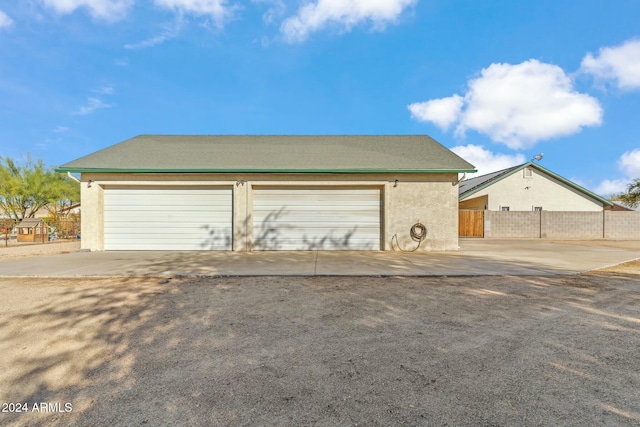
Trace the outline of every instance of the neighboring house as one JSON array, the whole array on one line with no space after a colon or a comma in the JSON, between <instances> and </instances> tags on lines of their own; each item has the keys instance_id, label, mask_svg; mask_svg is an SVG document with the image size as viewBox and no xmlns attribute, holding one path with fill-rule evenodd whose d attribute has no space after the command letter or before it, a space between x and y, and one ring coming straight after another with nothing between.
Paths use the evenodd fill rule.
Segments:
<instances>
[{"instance_id":1,"label":"neighboring house","mask_svg":"<svg viewBox=\"0 0 640 427\"><path fill-rule=\"evenodd\" d=\"M31 213L33 213L33 218L47 218L51 216L50 212L49 211L46 207L43 207L34 212L27 212L27 216L28 218Z\"/></svg>"},{"instance_id":2,"label":"neighboring house","mask_svg":"<svg viewBox=\"0 0 640 427\"><path fill-rule=\"evenodd\" d=\"M613 205L611 206L605 207L605 210L618 211L635 211L639 209L637 208L635 209L625 205L625 204L616 201L612 201Z\"/></svg>"},{"instance_id":3,"label":"neighboring house","mask_svg":"<svg viewBox=\"0 0 640 427\"><path fill-rule=\"evenodd\" d=\"M613 206L612 202L545 168L534 162L529 162L521 165L462 181L459 186L459 209L499 211L601 211L605 208Z\"/></svg>"},{"instance_id":4,"label":"neighboring house","mask_svg":"<svg viewBox=\"0 0 640 427\"><path fill-rule=\"evenodd\" d=\"M322 250L333 249L370 250L415 249L419 242L421 250L454 250L458 248L458 173L475 171L473 166L428 136L187 136L143 135L128 140L63 165L57 171L81 173L82 225L82 248L92 250ZM411 239L410 230L417 222L427 227L426 239L422 243Z\"/></svg>"}]
</instances>

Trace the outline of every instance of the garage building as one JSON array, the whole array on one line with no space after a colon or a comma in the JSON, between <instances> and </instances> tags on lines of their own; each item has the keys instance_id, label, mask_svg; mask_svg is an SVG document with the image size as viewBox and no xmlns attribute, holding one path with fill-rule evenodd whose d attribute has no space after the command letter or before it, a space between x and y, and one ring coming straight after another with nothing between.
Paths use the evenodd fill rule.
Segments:
<instances>
[{"instance_id":1,"label":"garage building","mask_svg":"<svg viewBox=\"0 0 640 427\"><path fill-rule=\"evenodd\" d=\"M82 206L82 248L92 250L373 250L414 249L420 243L419 250L454 250L458 248L458 173L475 171L473 166L428 136L193 136L141 135L63 165L58 171L80 173ZM427 234L421 242L412 237L410 231L415 224L422 224Z\"/></svg>"}]
</instances>

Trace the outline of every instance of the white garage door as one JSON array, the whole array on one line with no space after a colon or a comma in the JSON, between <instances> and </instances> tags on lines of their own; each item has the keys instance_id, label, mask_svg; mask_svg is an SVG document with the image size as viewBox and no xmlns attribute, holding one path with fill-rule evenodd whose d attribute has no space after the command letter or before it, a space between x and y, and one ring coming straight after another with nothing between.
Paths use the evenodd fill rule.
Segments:
<instances>
[{"instance_id":1,"label":"white garage door","mask_svg":"<svg viewBox=\"0 0 640 427\"><path fill-rule=\"evenodd\" d=\"M372 188L256 188L254 192L253 213L254 217L253 232L253 248L259 250L379 250L381 246L381 190Z\"/></svg>"},{"instance_id":2,"label":"white garage door","mask_svg":"<svg viewBox=\"0 0 640 427\"><path fill-rule=\"evenodd\" d=\"M232 188L136 187L134 188L106 188L104 192L104 236L105 250L232 250Z\"/></svg>"}]
</instances>

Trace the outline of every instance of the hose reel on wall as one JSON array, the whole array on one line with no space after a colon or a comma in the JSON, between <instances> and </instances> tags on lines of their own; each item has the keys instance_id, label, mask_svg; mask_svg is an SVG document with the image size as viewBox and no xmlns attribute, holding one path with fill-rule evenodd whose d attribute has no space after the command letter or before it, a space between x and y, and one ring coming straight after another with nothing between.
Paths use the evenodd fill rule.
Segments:
<instances>
[{"instance_id":1,"label":"hose reel on wall","mask_svg":"<svg viewBox=\"0 0 640 427\"><path fill-rule=\"evenodd\" d=\"M415 248L410 250L406 250L401 248L398 242L397 234L394 235L391 241L393 251L399 250L405 252L413 252L419 249L422 243L427 237L427 230L426 226L419 222L417 222L411 227L410 232L410 236L413 241L418 242L418 244ZM396 243L394 247L393 243L394 238Z\"/></svg>"}]
</instances>

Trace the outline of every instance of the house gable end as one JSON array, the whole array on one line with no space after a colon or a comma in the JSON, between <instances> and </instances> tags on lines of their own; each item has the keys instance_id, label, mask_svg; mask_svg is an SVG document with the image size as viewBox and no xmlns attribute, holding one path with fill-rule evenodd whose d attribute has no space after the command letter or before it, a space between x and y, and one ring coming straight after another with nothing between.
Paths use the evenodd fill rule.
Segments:
<instances>
[{"instance_id":1,"label":"house gable end","mask_svg":"<svg viewBox=\"0 0 640 427\"><path fill-rule=\"evenodd\" d=\"M484 194L484 190L526 168L531 168L541 174L579 195L584 198L603 206L612 206L612 202L557 174L533 162L530 162L505 170L501 173L487 179L465 191L461 191L459 197L459 201L469 200L471 196Z\"/></svg>"}]
</instances>

